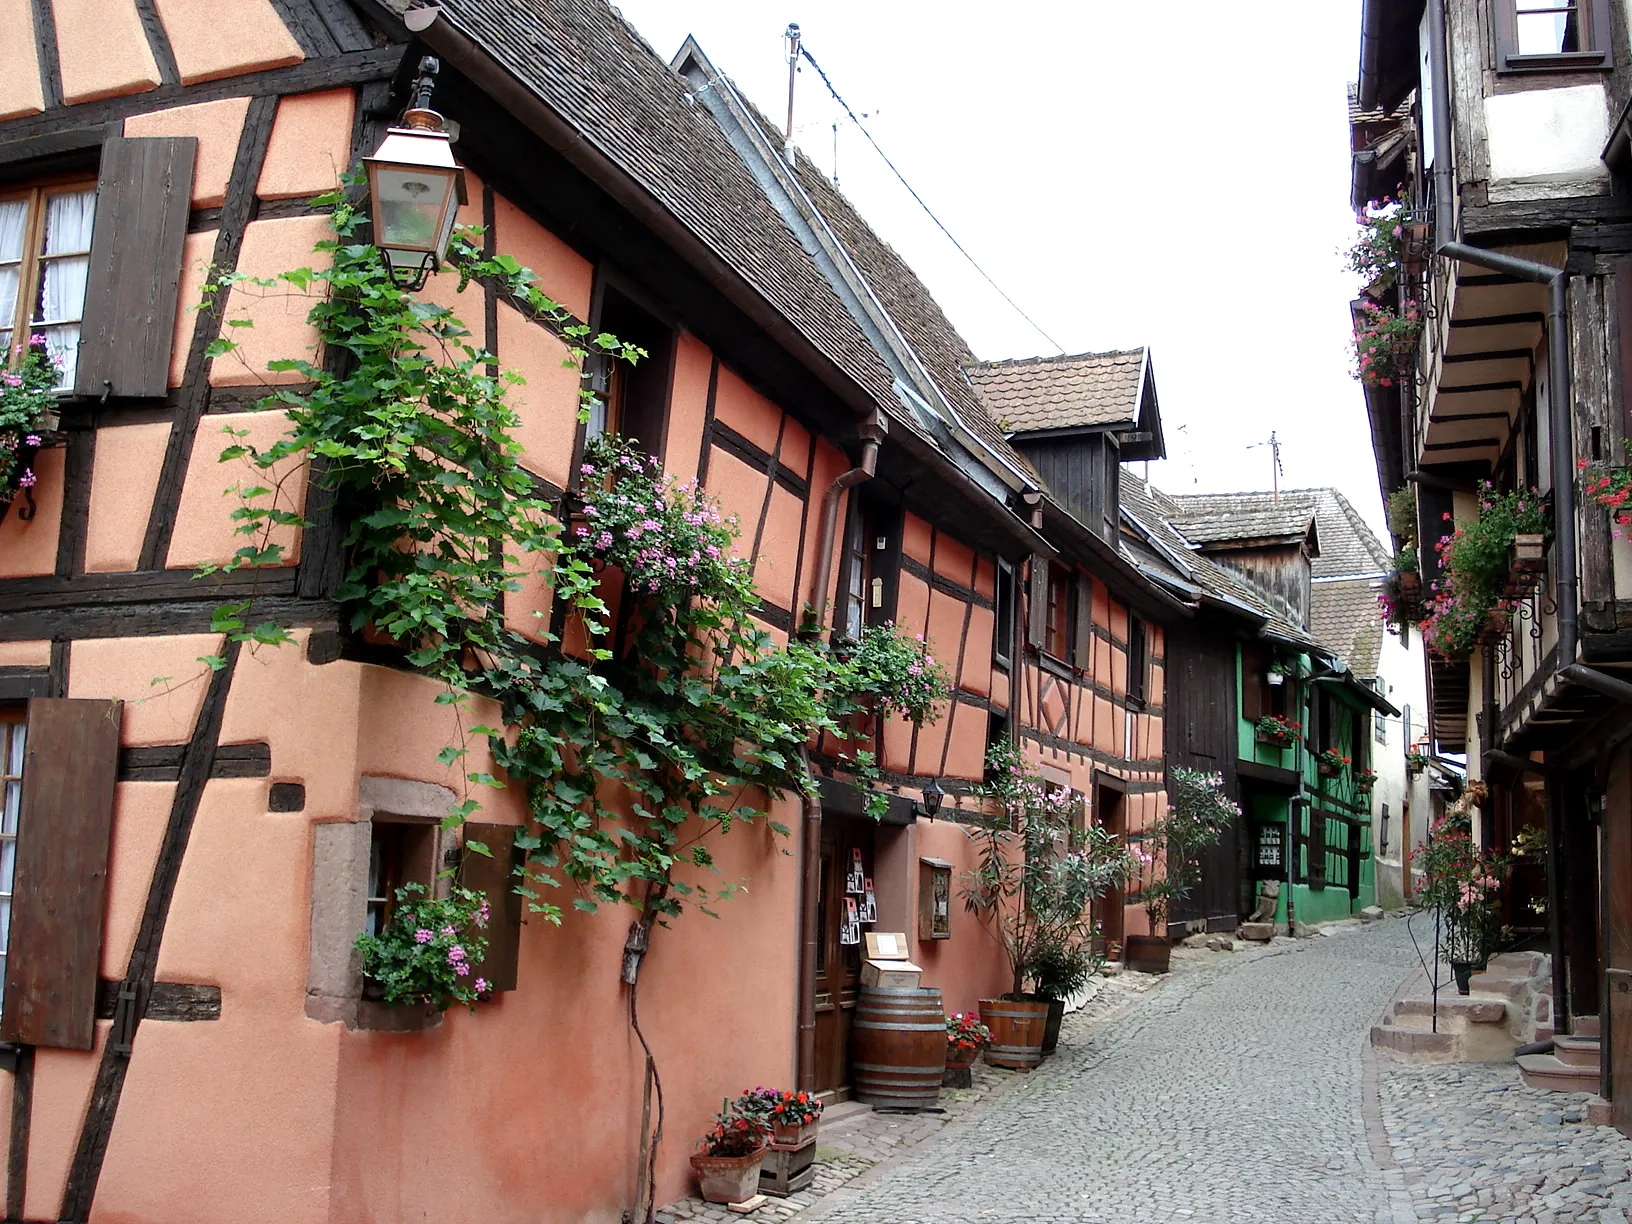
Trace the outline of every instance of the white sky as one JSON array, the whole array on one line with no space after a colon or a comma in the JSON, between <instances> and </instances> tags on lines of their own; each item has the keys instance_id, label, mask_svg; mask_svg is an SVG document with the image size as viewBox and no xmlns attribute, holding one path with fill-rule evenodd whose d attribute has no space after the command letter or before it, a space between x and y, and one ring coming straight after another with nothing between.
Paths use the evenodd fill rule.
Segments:
<instances>
[{"instance_id":1,"label":"white sky","mask_svg":"<svg viewBox=\"0 0 1632 1224\"><path fill-rule=\"evenodd\" d=\"M1345 86L1357 67L1360 0L1307 0L1266 21L1215 0L1020 0L977 7L915 0L625 0L618 6L663 57L672 57L688 34L779 126L786 118L786 71L781 35L790 19L800 23L808 49L916 189L995 281L1071 353L1151 344L1169 455L1150 470L1155 484L1174 493L1269 488L1271 430L1282 441L1283 488L1335 484L1379 530L1381 510L1362 394L1351 376L1348 303L1359 288L1339 255L1352 237ZM821 165L831 169L836 119L840 184L871 224L913 265L981 359L998 359L1054 352L971 270L846 120L808 64L798 78L795 124L797 142Z\"/></svg>"}]
</instances>

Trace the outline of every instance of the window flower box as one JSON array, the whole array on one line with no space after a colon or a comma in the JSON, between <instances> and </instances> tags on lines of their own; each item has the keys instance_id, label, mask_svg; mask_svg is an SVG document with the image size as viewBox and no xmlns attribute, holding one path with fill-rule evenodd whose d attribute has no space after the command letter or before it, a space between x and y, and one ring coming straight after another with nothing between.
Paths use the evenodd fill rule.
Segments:
<instances>
[{"instance_id":1,"label":"window flower box","mask_svg":"<svg viewBox=\"0 0 1632 1224\"><path fill-rule=\"evenodd\" d=\"M1508 599L1521 599L1527 597L1535 591L1545 576L1546 567L1545 552L1545 535L1538 533L1516 534L1509 549L1509 567L1503 595Z\"/></svg>"},{"instance_id":2,"label":"window flower box","mask_svg":"<svg viewBox=\"0 0 1632 1224\"><path fill-rule=\"evenodd\" d=\"M1320 777L1329 778L1339 778L1350 763L1350 759L1333 750L1328 749L1316 754L1317 772Z\"/></svg>"},{"instance_id":3,"label":"window flower box","mask_svg":"<svg viewBox=\"0 0 1632 1224\"><path fill-rule=\"evenodd\" d=\"M1258 743L1284 750L1291 747L1295 743L1302 725L1276 716L1266 716L1255 723L1255 738Z\"/></svg>"}]
</instances>

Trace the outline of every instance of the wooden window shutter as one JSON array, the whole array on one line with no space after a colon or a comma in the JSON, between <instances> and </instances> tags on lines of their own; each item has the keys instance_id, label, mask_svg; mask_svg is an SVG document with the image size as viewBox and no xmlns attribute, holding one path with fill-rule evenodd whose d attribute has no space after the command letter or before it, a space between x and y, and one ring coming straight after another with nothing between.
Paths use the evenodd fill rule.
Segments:
<instances>
[{"instance_id":1,"label":"wooden window shutter","mask_svg":"<svg viewBox=\"0 0 1632 1224\"><path fill-rule=\"evenodd\" d=\"M0 1029L0 1039L29 1045L88 1050L94 1045L94 1018L120 736L121 703L108 700L39 698L29 701L13 905Z\"/></svg>"},{"instance_id":2,"label":"wooden window shutter","mask_svg":"<svg viewBox=\"0 0 1632 1224\"><path fill-rule=\"evenodd\" d=\"M1241 648L1241 697L1243 718L1255 723L1264 716L1263 689L1264 682L1262 678L1265 662L1260 652L1248 645Z\"/></svg>"},{"instance_id":3,"label":"wooden window shutter","mask_svg":"<svg viewBox=\"0 0 1632 1224\"><path fill-rule=\"evenodd\" d=\"M486 895L490 910L489 923L484 933L488 942L486 957L478 969L479 974L487 978L493 991L511 991L517 986L522 897L514 890L518 882L514 872L521 853L513 846L517 825L468 822L464 826L466 839L481 842L491 853L491 857L468 851L462 856L459 874L460 885Z\"/></svg>"},{"instance_id":4,"label":"wooden window shutter","mask_svg":"<svg viewBox=\"0 0 1632 1224\"><path fill-rule=\"evenodd\" d=\"M1048 624L1049 564L1047 559L1039 555L1034 555L1031 561L1028 598L1027 629L1028 644L1040 651L1045 645Z\"/></svg>"},{"instance_id":5,"label":"wooden window shutter","mask_svg":"<svg viewBox=\"0 0 1632 1224\"><path fill-rule=\"evenodd\" d=\"M151 397L166 396L197 142L195 137L113 138L103 143L75 392L80 395Z\"/></svg>"},{"instance_id":6,"label":"wooden window shutter","mask_svg":"<svg viewBox=\"0 0 1632 1224\"><path fill-rule=\"evenodd\" d=\"M1092 581L1086 574L1078 574L1076 585L1076 620L1074 632L1073 664L1079 671L1090 671L1092 667L1093 651L1093 592Z\"/></svg>"}]
</instances>

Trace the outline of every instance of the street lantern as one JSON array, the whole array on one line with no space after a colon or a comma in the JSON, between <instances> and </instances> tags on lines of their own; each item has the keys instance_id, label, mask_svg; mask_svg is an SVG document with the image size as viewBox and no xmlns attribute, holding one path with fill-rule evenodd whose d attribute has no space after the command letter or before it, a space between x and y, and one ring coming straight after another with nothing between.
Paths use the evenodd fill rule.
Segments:
<instances>
[{"instance_id":1,"label":"street lantern","mask_svg":"<svg viewBox=\"0 0 1632 1224\"><path fill-rule=\"evenodd\" d=\"M405 112L400 126L389 129L386 138L371 157L365 158L375 245L382 253L394 283L412 291L422 287L429 273L441 265L459 205L466 199L464 172L451 153L451 138L442 116L428 106L439 62L429 55L422 60L410 108Z\"/></svg>"},{"instance_id":2,"label":"street lantern","mask_svg":"<svg viewBox=\"0 0 1632 1224\"><path fill-rule=\"evenodd\" d=\"M935 819L939 812L946 794L936 780L931 778L921 790L921 800L925 811L931 820Z\"/></svg>"}]
</instances>

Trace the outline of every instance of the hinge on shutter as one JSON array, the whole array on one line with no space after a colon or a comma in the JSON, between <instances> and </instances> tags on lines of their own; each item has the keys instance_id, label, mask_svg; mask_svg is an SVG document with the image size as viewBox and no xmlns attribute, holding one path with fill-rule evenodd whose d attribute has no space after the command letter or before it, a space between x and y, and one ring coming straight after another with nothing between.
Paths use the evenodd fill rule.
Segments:
<instances>
[{"instance_id":1,"label":"hinge on shutter","mask_svg":"<svg viewBox=\"0 0 1632 1224\"><path fill-rule=\"evenodd\" d=\"M140 983L121 982L115 997L115 1008L109 1039L109 1046L114 1053L126 1057L132 1053L134 1033L139 1018L143 1009L139 1005L142 989Z\"/></svg>"}]
</instances>

